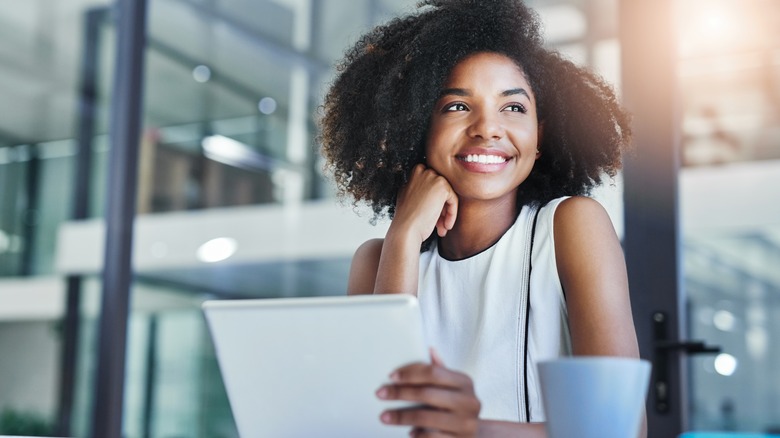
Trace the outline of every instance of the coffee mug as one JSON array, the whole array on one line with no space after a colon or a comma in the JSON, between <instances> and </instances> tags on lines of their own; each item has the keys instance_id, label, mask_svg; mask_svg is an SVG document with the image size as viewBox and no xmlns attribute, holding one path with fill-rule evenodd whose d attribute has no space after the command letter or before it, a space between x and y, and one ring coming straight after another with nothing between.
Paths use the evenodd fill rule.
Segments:
<instances>
[{"instance_id":1,"label":"coffee mug","mask_svg":"<svg viewBox=\"0 0 780 438\"><path fill-rule=\"evenodd\" d=\"M591 357L577 356L540 362L538 366L541 382L542 398L545 411L548 438L637 438L643 417L651 366L647 360L613 357Z\"/></svg>"}]
</instances>

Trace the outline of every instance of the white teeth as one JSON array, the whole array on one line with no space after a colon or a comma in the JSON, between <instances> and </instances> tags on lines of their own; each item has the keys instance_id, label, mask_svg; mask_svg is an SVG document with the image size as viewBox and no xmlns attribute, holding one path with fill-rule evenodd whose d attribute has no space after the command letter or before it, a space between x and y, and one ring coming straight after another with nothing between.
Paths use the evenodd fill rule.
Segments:
<instances>
[{"instance_id":1,"label":"white teeth","mask_svg":"<svg viewBox=\"0 0 780 438\"><path fill-rule=\"evenodd\" d=\"M487 164L496 164L503 163L507 161L507 159L503 157L495 155L486 155L468 154L464 159L464 161L472 163Z\"/></svg>"}]
</instances>

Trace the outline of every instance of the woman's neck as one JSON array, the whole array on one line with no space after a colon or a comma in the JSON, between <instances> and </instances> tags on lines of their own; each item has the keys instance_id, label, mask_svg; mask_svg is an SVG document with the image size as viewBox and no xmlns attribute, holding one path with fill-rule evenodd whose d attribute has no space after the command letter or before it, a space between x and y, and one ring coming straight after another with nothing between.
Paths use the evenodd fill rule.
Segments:
<instances>
[{"instance_id":1,"label":"woman's neck","mask_svg":"<svg viewBox=\"0 0 780 438\"><path fill-rule=\"evenodd\" d=\"M448 231L447 235L439 240L438 246L440 254L445 258L452 260L457 260L469 257L483 251L497 242L515 222L518 212L517 202L513 196L504 199L489 203L478 201L460 202L458 206L457 218L452 230Z\"/></svg>"}]
</instances>

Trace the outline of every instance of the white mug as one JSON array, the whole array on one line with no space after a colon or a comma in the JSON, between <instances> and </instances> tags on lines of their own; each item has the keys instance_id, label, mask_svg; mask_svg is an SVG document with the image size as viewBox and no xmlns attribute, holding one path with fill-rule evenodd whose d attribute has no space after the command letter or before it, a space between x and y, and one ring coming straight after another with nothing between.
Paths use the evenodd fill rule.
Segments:
<instances>
[{"instance_id":1,"label":"white mug","mask_svg":"<svg viewBox=\"0 0 780 438\"><path fill-rule=\"evenodd\" d=\"M651 366L647 360L613 357L588 357L578 356L545 361L538 363L548 438L637 438L643 417Z\"/></svg>"}]
</instances>

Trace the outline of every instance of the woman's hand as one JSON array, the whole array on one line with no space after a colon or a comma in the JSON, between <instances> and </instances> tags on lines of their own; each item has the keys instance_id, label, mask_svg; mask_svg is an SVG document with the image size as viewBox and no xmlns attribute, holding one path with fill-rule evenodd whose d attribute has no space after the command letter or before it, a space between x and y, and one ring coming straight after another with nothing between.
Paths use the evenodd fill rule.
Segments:
<instances>
[{"instance_id":1,"label":"woman's hand","mask_svg":"<svg viewBox=\"0 0 780 438\"><path fill-rule=\"evenodd\" d=\"M442 237L453 228L456 219L458 206L458 198L448 181L431 168L427 168L422 164L418 164L413 170L409 181L400 191L397 198L395 214L391 227L404 227L416 236L420 236L420 243L429 237L434 228L437 230L438 235Z\"/></svg>"},{"instance_id":2,"label":"woman's hand","mask_svg":"<svg viewBox=\"0 0 780 438\"><path fill-rule=\"evenodd\" d=\"M377 396L384 400L404 400L418 403L425 406L384 411L379 419L386 424L413 426L411 436L418 438L425 437L476 437L479 422L478 418L481 405L474 392L472 380L465 374L447 369L433 349L431 349L431 364L417 363L408 365L395 370L391 375L392 384L385 385L377 391Z\"/></svg>"},{"instance_id":3,"label":"woman's hand","mask_svg":"<svg viewBox=\"0 0 780 438\"><path fill-rule=\"evenodd\" d=\"M441 237L454 227L458 206L458 198L448 181L433 170L418 164L413 170L408 182L398 193L394 217L383 241L379 242L375 241L361 247L353 260L348 289L351 293L364 293L372 291L376 294L393 293L403 293L416 295L419 279L419 266L421 245L431 234L435 228Z\"/></svg>"}]
</instances>

